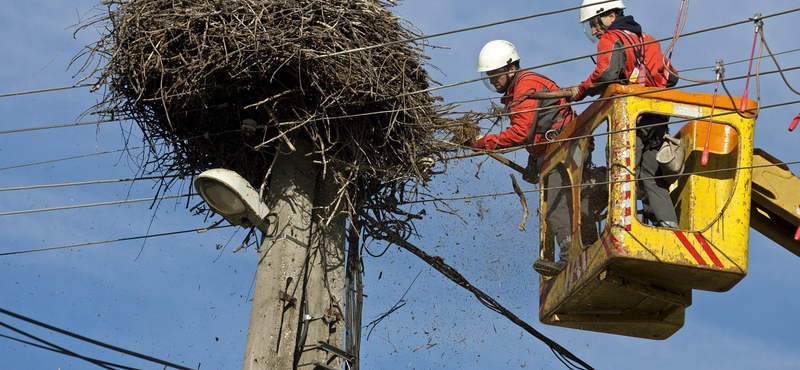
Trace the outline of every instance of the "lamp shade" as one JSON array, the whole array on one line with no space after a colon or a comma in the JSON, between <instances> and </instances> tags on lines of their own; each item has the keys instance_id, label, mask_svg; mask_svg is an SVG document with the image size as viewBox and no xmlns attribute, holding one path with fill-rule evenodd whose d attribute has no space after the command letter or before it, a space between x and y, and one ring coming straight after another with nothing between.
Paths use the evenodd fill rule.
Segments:
<instances>
[{"instance_id":1,"label":"lamp shade","mask_svg":"<svg viewBox=\"0 0 800 370\"><path fill-rule=\"evenodd\" d=\"M214 211L222 216L233 225L255 226L262 230L268 224L265 220L269 211L267 206L261 201L258 193L249 182L234 171L219 168L205 171L198 175L194 182L195 189Z\"/></svg>"}]
</instances>

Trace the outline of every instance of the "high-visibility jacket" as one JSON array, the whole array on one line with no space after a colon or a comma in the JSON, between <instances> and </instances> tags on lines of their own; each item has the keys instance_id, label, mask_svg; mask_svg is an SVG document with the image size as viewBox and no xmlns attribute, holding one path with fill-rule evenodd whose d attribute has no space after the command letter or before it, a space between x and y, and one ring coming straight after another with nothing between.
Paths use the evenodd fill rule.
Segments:
<instances>
[{"instance_id":1,"label":"high-visibility jacket","mask_svg":"<svg viewBox=\"0 0 800 370\"><path fill-rule=\"evenodd\" d=\"M551 134L561 132L576 115L573 109L564 98L540 100L525 98L529 94L535 92L552 92L561 90L553 81L542 75L529 71L518 71L501 100L510 115L510 127L498 134L488 135L473 143L473 147L479 149L497 149L526 144L535 144L546 141L546 134L552 130ZM526 148L533 156L540 156L544 150L545 145L533 145Z\"/></svg>"},{"instance_id":2,"label":"high-visibility jacket","mask_svg":"<svg viewBox=\"0 0 800 370\"><path fill-rule=\"evenodd\" d=\"M631 16L625 16L617 19L603 34L598 42L597 53L597 65L594 71L580 86L581 92L578 101L587 95L595 95L599 93L610 83L629 84L638 84L650 87L661 87L674 86L678 80L666 72L661 48L652 36L642 31L640 26L635 22ZM648 43L644 45L636 44ZM629 46L633 47L622 49Z\"/></svg>"}]
</instances>

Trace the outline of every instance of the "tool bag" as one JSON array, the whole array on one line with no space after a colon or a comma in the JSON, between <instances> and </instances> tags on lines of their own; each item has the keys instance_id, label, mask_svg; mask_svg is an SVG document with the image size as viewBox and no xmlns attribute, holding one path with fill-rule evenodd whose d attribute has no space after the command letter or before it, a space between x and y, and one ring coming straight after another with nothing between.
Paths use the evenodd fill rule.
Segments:
<instances>
[{"instance_id":1,"label":"tool bag","mask_svg":"<svg viewBox=\"0 0 800 370\"><path fill-rule=\"evenodd\" d=\"M656 159L663 175L672 176L676 176L683 173L685 162L685 146L682 140L667 134L665 134L663 143L656 155Z\"/></svg>"}]
</instances>

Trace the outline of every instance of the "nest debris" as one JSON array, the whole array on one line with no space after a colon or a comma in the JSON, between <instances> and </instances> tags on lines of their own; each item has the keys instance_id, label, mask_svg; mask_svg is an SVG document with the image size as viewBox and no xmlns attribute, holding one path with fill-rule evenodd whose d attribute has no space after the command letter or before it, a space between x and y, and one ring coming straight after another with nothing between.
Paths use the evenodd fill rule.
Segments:
<instances>
[{"instance_id":1,"label":"nest debris","mask_svg":"<svg viewBox=\"0 0 800 370\"><path fill-rule=\"evenodd\" d=\"M101 39L85 48L74 60L83 60L81 72L97 80L94 90L102 89L103 98L89 113L136 122L150 148L140 166L142 173L160 175L162 183L158 191L164 191L178 179L190 179L203 170L220 166L237 172L257 187L269 189L269 170L281 145L297 140L311 141L315 161L334 173L337 184L344 189L338 202L354 222L360 212L369 211L382 223L408 237L413 217L398 208L398 204L417 195L417 186L426 184L430 162L420 159L439 158L453 147L438 139L452 134L442 127L453 126L445 116L449 108L436 103L442 99L425 91L433 81L425 69L424 45L411 40L417 35L409 24L387 10L395 3L376 0L112 0L99 3L100 12L80 24L78 29L97 28ZM371 237L382 237L374 226Z\"/></svg>"}]
</instances>

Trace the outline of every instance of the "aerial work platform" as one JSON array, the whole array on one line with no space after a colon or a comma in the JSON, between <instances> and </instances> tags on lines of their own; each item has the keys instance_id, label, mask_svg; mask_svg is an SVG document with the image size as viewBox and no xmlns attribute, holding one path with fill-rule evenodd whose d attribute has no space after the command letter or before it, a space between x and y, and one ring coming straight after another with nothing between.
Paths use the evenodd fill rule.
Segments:
<instances>
[{"instance_id":1,"label":"aerial work platform","mask_svg":"<svg viewBox=\"0 0 800 370\"><path fill-rule=\"evenodd\" d=\"M567 173L572 186L572 243L567 267L555 277L541 277L539 316L542 323L580 329L654 339L665 339L683 327L685 310L691 303L691 290L728 291L747 274L751 198L754 116L749 113L738 114L739 100L719 97L712 103L713 95L672 91L657 91L644 87L611 85L597 102L592 104L549 146L541 178L560 167ZM683 142L686 148L684 175L662 179L671 184L671 195L678 218L678 229L655 227L641 221L635 170L636 123L642 115L668 116L672 134ZM589 138L607 132L607 147L598 146L593 156L604 150L608 162L595 164L608 167L608 200L600 219L581 219L580 204L585 168L581 160L591 146ZM542 216L540 236L540 258L553 261L555 254L554 238ZM580 229L598 227L599 239L583 246ZM709 162L703 167L701 157L708 138ZM547 205L543 194L540 198L541 215L546 214ZM748 108L755 108L755 102L748 101Z\"/></svg>"}]
</instances>

